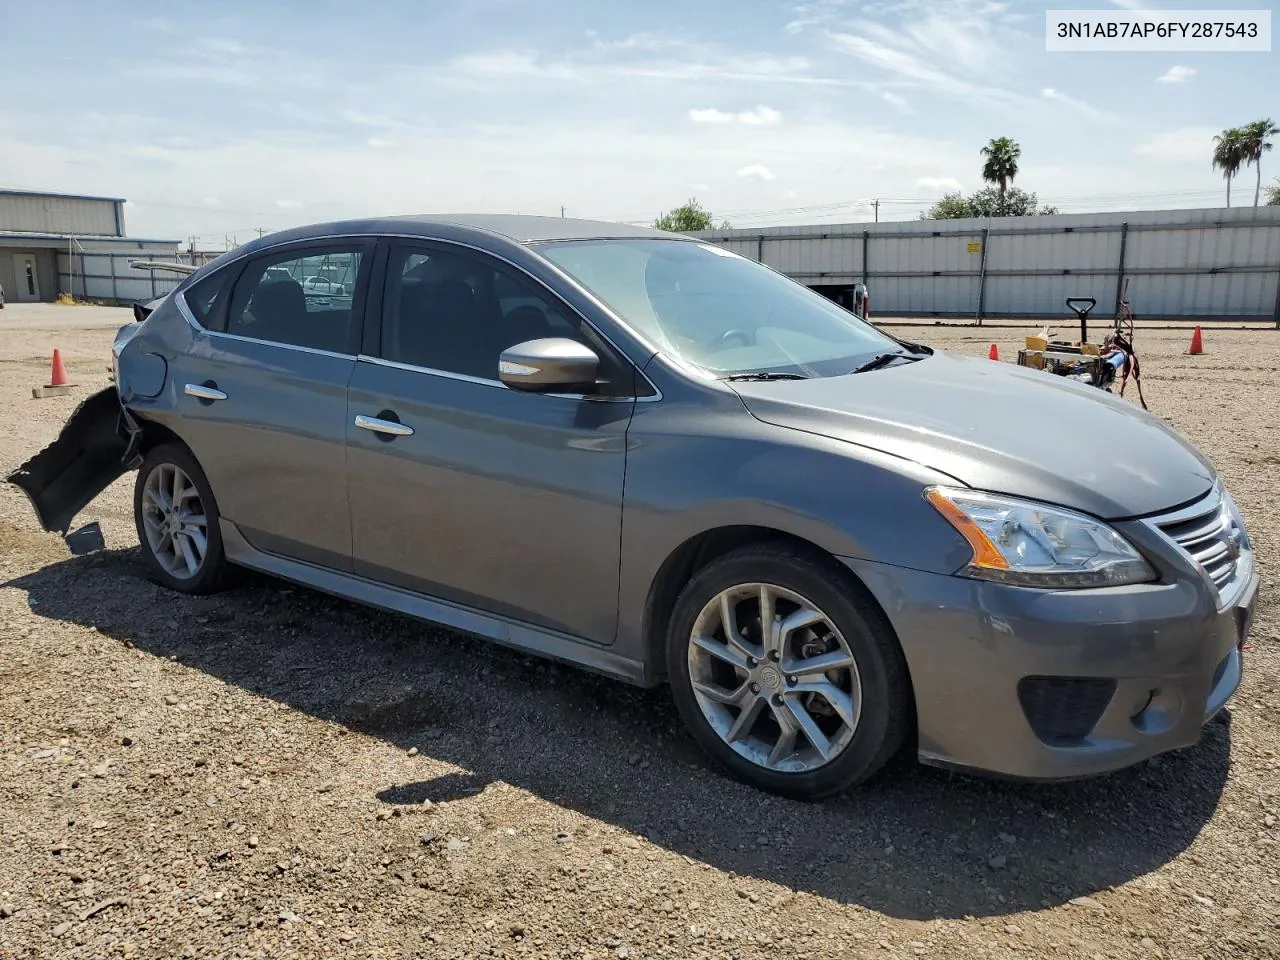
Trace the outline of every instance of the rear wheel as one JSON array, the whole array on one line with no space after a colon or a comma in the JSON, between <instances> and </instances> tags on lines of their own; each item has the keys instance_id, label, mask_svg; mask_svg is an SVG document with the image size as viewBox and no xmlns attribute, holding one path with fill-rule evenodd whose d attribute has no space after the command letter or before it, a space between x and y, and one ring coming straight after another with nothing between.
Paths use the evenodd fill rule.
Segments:
<instances>
[{"instance_id":1,"label":"rear wheel","mask_svg":"<svg viewBox=\"0 0 1280 960\"><path fill-rule=\"evenodd\" d=\"M678 599L668 634L668 670L677 706L699 745L729 773L759 788L796 799L818 799L864 781L880 769L902 743L908 727L909 692L901 651L882 612L833 561L808 551L774 544L745 547L719 558L695 575Z\"/></svg>"},{"instance_id":2,"label":"rear wheel","mask_svg":"<svg viewBox=\"0 0 1280 960\"><path fill-rule=\"evenodd\" d=\"M227 568L218 523L218 509L206 477L198 463L185 446L179 443L167 443L150 450L139 469L135 485L135 523L144 558L153 577L168 588L184 593L197 594L213 592L223 584Z\"/></svg>"}]
</instances>

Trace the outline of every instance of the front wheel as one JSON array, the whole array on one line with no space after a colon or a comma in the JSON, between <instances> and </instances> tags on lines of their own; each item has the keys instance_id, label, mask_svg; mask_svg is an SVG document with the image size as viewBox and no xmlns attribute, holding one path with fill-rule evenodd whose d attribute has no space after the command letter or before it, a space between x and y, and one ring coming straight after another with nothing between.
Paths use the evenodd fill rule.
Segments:
<instances>
[{"instance_id":1,"label":"front wheel","mask_svg":"<svg viewBox=\"0 0 1280 960\"><path fill-rule=\"evenodd\" d=\"M679 596L668 630L668 669L675 701L694 738L710 757L739 779L764 790L796 799L817 800L871 778L901 746L907 731L910 699L903 656L886 618L870 598L827 558L788 546L775 544L743 547L716 560L697 573Z\"/></svg>"},{"instance_id":2,"label":"front wheel","mask_svg":"<svg viewBox=\"0 0 1280 960\"><path fill-rule=\"evenodd\" d=\"M218 522L218 509L208 482L199 464L184 445L175 442L157 446L147 454L137 474L134 502L136 527L143 554L150 572L157 581L173 590L190 594L205 594L217 590L224 581L227 567Z\"/></svg>"}]
</instances>

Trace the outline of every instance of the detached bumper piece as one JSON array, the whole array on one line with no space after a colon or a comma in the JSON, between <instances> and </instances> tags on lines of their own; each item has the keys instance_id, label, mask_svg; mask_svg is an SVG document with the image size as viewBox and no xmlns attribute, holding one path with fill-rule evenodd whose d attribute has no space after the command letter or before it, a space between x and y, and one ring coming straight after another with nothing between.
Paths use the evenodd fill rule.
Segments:
<instances>
[{"instance_id":1,"label":"detached bumper piece","mask_svg":"<svg viewBox=\"0 0 1280 960\"><path fill-rule=\"evenodd\" d=\"M74 517L108 486L127 471L137 466L140 429L135 421L121 405L116 388L112 386L90 396L74 411L56 440L17 469L6 480L27 493L43 529L63 535L73 553L84 553L101 546L101 535L94 524L67 536L67 532Z\"/></svg>"}]
</instances>

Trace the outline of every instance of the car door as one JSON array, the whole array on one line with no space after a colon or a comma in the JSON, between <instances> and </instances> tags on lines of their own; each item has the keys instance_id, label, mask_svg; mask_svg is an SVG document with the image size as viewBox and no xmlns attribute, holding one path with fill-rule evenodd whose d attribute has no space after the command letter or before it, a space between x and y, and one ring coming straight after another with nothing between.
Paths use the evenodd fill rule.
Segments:
<instances>
[{"instance_id":1,"label":"car door","mask_svg":"<svg viewBox=\"0 0 1280 960\"><path fill-rule=\"evenodd\" d=\"M348 394L348 468L355 572L385 583L596 642L611 642L615 634L626 433L633 408L634 370L613 352L602 358L611 383L626 385L595 399L509 390L497 377L500 351L538 336L579 336L600 354L606 346L583 321L541 284L506 263L466 248L406 242L389 243L380 298L382 318L377 355L358 358Z\"/></svg>"},{"instance_id":2,"label":"car door","mask_svg":"<svg viewBox=\"0 0 1280 960\"><path fill-rule=\"evenodd\" d=\"M358 238L288 245L249 259L234 276L213 275L190 289L183 305L196 332L191 345L171 360L171 377L178 392L179 417L174 426L205 469L224 519L234 523L246 540L258 550L342 570L351 569L351 532L345 472L346 391L354 366L363 320L363 304L375 241ZM342 269L356 282L356 297L343 302L305 292L301 280L321 266Z\"/></svg>"}]
</instances>

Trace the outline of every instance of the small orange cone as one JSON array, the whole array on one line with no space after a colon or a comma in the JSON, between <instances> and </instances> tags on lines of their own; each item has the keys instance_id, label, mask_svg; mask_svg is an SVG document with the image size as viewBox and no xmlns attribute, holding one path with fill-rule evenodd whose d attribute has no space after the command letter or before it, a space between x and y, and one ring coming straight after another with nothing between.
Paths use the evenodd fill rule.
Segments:
<instances>
[{"instance_id":1,"label":"small orange cone","mask_svg":"<svg viewBox=\"0 0 1280 960\"><path fill-rule=\"evenodd\" d=\"M1189 352L1190 355L1198 355L1203 353L1201 328L1198 324L1194 330Z\"/></svg>"},{"instance_id":2,"label":"small orange cone","mask_svg":"<svg viewBox=\"0 0 1280 960\"><path fill-rule=\"evenodd\" d=\"M999 352L996 344L992 343L990 347L988 357L990 360L997 361L999 360Z\"/></svg>"},{"instance_id":3,"label":"small orange cone","mask_svg":"<svg viewBox=\"0 0 1280 960\"><path fill-rule=\"evenodd\" d=\"M64 364L59 350L55 348L53 355L50 382L42 387L32 387L33 398L60 396L69 394L76 385L69 382Z\"/></svg>"},{"instance_id":4,"label":"small orange cone","mask_svg":"<svg viewBox=\"0 0 1280 960\"><path fill-rule=\"evenodd\" d=\"M54 387L67 386L68 380L66 372L59 349L55 348L53 352L52 363L52 371L50 383L46 386Z\"/></svg>"}]
</instances>

